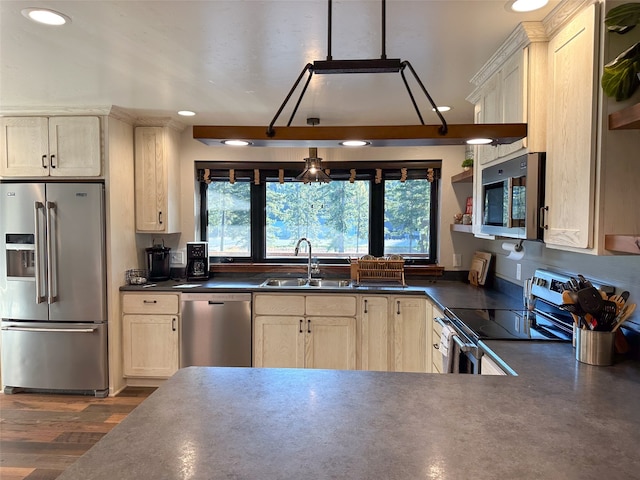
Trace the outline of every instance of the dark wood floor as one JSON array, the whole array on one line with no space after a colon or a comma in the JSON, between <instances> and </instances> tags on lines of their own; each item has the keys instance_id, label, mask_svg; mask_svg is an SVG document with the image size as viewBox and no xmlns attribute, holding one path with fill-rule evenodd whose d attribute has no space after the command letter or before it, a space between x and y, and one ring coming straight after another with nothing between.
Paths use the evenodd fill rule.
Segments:
<instances>
[{"instance_id":1,"label":"dark wood floor","mask_svg":"<svg viewBox=\"0 0 640 480\"><path fill-rule=\"evenodd\" d=\"M0 480L51 480L56 478L69 466L121 421L155 389L149 388L129 387L117 396L101 399L88 396L21 393L10 395L0 394Z\"/></svg>"}]
</instances>

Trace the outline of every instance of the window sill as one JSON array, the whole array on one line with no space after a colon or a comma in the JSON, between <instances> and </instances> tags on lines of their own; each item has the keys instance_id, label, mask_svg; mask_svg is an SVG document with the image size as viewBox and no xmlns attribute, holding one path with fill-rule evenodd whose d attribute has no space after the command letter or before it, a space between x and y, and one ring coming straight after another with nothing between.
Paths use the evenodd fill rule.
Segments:
<instances>
[{"instance_id":1,"label":"window sill","mask_svg":"<svg viewBox=\"0 0 640 480\"><path fill-rule=\"evenodd\" d=\"M217 263L210 265L210 272L214 273L276 273L280 274L289 273L307 274L307 264L288 264L266 263ZM411 277L432 276L442 276L444 273L444 267L436 265L405 265L405 276ZM346 264L342 265L326 265L322 264L320 268L324 275L329 274L350 276L350 266Z\"/></svg>"}]
</instances>

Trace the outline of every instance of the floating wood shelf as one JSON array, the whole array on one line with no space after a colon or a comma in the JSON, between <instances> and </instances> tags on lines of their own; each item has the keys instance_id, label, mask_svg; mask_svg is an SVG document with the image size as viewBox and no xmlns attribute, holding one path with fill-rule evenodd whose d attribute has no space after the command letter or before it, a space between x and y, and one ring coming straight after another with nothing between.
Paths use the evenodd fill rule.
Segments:
<instances>
[{"instance_id":1,"label":"floating wood shelf","mask_svg":"<svg viewBox=\"0 0 640 480\"><path fill-rule=\"evenodd\" d=\"M451 178L451 183L472 183L473 181L473 171L474 170L470 169L469 170L461 172L461 173L454 175Z\"/></svg>"},{"instance_id":2,"label":"floating wood shelf","mask_svg":"<svg viewBox=\"0 0 640 480\"><path fill-rule=\"evenodd\" d=\"M609 130L632 129L640 129L640 102L631 106L610 114L609 117Z\"/></svg>"},{"instance_id":3,"label":"floating wood shelf","mask_svg":"<svg viewBox=\"0 0 640 480\"><path fill-rule=\"evenodd\" d=\"M605 235L605 249L614 251L635 254L640 254L640 235Z\"/></svg>"},{"instance_id":4,"label":"floating wood shelf","mask_svg":"<svg viewBox=\"0 0 640 480\"><path fill-rule=\"evenodd\" d=\"M450 224L450 230L453 231L467 233L472 233L472 225L456 224Z\"/></svg>"}]
</instances>

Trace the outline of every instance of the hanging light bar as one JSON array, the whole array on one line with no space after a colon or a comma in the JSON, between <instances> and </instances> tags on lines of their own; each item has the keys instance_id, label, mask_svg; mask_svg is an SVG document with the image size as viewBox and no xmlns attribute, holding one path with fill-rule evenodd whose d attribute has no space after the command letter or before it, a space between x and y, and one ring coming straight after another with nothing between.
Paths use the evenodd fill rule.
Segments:
<instances>
[{"instance_id":1,"label":"hanging light bar","mask_svg":"<svg viewBox=\"0 0 640 480\"><path fill-rule=\"evenodd\" d=\"M448 125L440 110L435 103L417 74L410 62L397 59L386 59L386 0L381 0L382 8L382 50L380 59L333 60L331 53L331 35L332 1L328 0L328 54L325 60L319 60L306 64L282 103L265 131L264 127L230 126L193 126L193 138L209 145L215 145L230 139L245 139L255 146L310 146L335 147L349 139L360 139L373 146L424 146L463 145L477 139L481 138L494 145L501 144L510 144L527 136L527 125L522 123L512 124L476 124ZM314 73L323 74L366 73L390 73L399 72L421 125L381 126L306 127L290 127ZM440 121L440 125L426 125L405 74L407 68L421 89ZM285 127L275 127L276 122L306 74L307 78Z\"/></svg>"}]
</instances>

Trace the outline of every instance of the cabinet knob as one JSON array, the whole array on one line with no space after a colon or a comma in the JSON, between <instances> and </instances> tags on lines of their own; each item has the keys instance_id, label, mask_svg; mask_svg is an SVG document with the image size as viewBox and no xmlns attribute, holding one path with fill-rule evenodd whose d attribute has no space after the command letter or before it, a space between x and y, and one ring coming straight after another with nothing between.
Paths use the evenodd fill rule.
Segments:
<instances>
[{"instance_id":1,"label":"cabinet knob","mask_svg":"<svg viewBox=\"0 0 640 480\"><path fill-rule=\"evenodd\" d=\"M156 304L157 302L157 300L143 300L143 303L148 304Z\"/></svg>"},{"instance_id":2,"label":"cabinet knob","mask_svg":"<svg viewBox=\"0 0 640 480\"><path fill-rule=\"evenodd\" d=\"M435 349L439 349L439 344L435 343L437 344L433 344L433 346Z\"/></svg>"},{"instance_id":3,"label":"cabinet knob","mask_svg":"<svg viewBox=\"0 0 640 480\"><path fill-rule=\"evenodd\" d=\"M310 319L307 319L307 333L311 333L310 325L311 321Z\"/></svg>"},{"instance_id":4,"label":"cabinet knob","mask_svg":"<svg viewBox=\"0 0 640 480\"><path fill-rule=\"evenodd\" d=\"M300 319L299 322L299 333L302 333L303 331L302 329L303 319Z\"/></svg>"},{"instance_id":5,"label":"cabinet knob","mask_svg":"<svg viewBox=\"0 0 640 480\"><path fill-rule=\"evenodd\" d=\"M366 298L364 301L364 312L365 314L368 313L368 301Z\"/></svg>"},{"instance_id":6,"label":"cabinet knob","mask_svg":"<svg viewBox=\"0 0 640 480\"><path fill-rule=\"evenodd\" d=\"M162 216L162 211L159 211L158 216L158 220L160 225L164 224L163 223Z\"/></svg>"},{"instance_id":7,"label":"cabinet knob","mask_svg":"<svg viewBox=\"0 0 640 480\"><path fill-rule=\"evenodd\" d=\"M42 155L42 167L46 169L48 166L46 161L47 155Z\"/></svg>"},{"instance_id":8,"label":"cabinet knob","mask_svg":"<svg viewBox=\"0 0 640 480\"><path fill-rule=\"evenodd\" d=\"M172 320L172 330L175 331L176 331L176 325L177 319L174 317Z\"/></svg>"},{"instance_id":9,"label":"cabinet knob","mask_svg":"<svg viewBox=\"0 0 640 480\"><path fill-rule=\"evenodd\" d=\"M400 311L400 302L398 299L397 304L397 313L399 316L401 312Z\"/></svg>"},{"instance_id":10,"label":"cabinet knob","mask_svg":"<svg viewBox=\"0 0 640 480\"><path fill-rule=\"evenodd\" d=\"M51 168L56 168L56 155L52 154L50 157L50 160Z\"/></svg>"}]
</instances>

